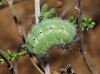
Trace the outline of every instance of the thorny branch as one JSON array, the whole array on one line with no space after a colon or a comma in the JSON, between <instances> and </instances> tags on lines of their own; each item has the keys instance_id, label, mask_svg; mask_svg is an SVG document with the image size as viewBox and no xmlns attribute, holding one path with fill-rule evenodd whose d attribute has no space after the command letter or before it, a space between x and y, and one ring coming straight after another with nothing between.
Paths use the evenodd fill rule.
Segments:
<instances>
[{"instance_id":1,"label":"thorny branch","mask_svg":"<svg viewBox=\"0 0 100 74\"><path fill-rule=\"evenodd\" d=\"M87 67L91 74L94 74L90 66L86 57L86 53L84 49L83 41L83 37L82 26L82 0L78 0L78 5L79 6L75 7L77 11L78 15L78 26L79 26L78 30L78 34L80 38L79 42L80 40L80 51L83 57L83 59Z\"/></svg>"},{"instance_id":2,"label":"thorny branch","mask_svg":"<svg viewBox=\"0 0 100 74\"><path fill-rule=\"evenodd\" d=\"M12 74L16 74L13 66L8 59L4 56L2 52L0 50L0 56L4 59L8 66L7 66L9 70L10 70Z\"/></svg>"}]
</instances>

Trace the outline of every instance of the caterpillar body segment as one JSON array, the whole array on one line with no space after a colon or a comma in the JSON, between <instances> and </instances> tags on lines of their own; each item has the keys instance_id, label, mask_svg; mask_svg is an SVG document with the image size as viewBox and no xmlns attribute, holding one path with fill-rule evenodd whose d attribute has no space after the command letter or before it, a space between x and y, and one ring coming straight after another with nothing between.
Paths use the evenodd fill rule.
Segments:
<instances>
[{"instance_id":1,"label":"caterpillar body segment","mask_svg":"<svg viewBox=\"0 0 100 74\"><path fill-rule=\"evenodd\" d=\"M46 19L42 20L39 24L35 24L32 28L31 32L29 33L28 33L27 37L28 43L28 47L31 49L28 49L29 51L30 52L37 57L44 57L50 50L50 48L56 45L59 47L63 48L61 49L69 48L73 43L76 36L76 30L75 26L68 21L66 20L62 20L59 18L52 18L50 19Z\"/></svg>"}]
</instances>

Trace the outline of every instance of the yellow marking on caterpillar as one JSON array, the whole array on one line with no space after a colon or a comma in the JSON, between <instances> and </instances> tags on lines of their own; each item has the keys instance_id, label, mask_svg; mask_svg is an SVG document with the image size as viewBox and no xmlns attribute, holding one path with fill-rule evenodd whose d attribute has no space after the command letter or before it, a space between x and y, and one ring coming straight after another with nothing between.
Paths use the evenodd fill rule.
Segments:
<instances>
[{"instance_id":1,"label":"yellow marking on caterpillar","mask_svg":"<svg viewBox=\"0 0 100 74\"><path fill-rule=\"evenodd\" d=\"M54 29L54 33L58 32L56 31L58 30Z\"/></svg>"},{"instance_id":2,"label":"yellow marking on caterpillar","mask_svg":"<svg viewBox=\"0 0 100 74\"><path fill-rule=\"evenodd\" d=\"M63 34L66 34L66 31L64 29Z\"/></svg>"},{"instance_id":3,"label":"yellow marking on caterpillar","mask_svg":"<svg viewBox=\"0 0 100 74\"><path fill-rule=\"evenodd\" d=\"M37 37L36 39L39 41L40 39Z\"/></svg>"},{"instance_id":4,"label":"yellow marking on caterpillar","mask_svg":"<svg viewBox=\"0 0 100 74\"><path fill-rule=\"evenodd\" d=\"M33 45L34 49L35 48L37 47Z\"/></svg>"},{"instance_id":5,"label":"yellow marking on caterpillar","mask_svg":"<svg viewBox=\"0 0 100 74\"><path fill-rule=\"evenodd\" d=\"M44 35L47 35L46 31L45 30Z\"/></svg>"}]
</instances>

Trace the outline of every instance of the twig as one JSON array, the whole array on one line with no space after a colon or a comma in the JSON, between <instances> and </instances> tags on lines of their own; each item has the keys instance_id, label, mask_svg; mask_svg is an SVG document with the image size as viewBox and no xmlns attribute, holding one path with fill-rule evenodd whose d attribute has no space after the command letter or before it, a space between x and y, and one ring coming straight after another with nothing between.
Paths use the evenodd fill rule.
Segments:
<instances>
[{"instance_id":1,"label":"twig","mask_svg":"<svg viewBox=\"0 0 100 74\"><path fill-rule=\"evenodd\" d=\"M18 59L20 58L17 58L14 63L14 67L16 72L16 74L18 74ZM17 53L19 53L22 45L22 42L21 42L18 47L17 49Z\"/></svg>"},{"instance_id":2,"label":"twig","mask_svg":"<svg viewBox=\"0 0 100 74\"><path fill-rule=\"evenodd\" d=\"M87 67L91 74L93 74L93 71L90 66L86 57L86 53L84 49L83 41L83 37L82 26L82 0L78 0L78 5L79 6L75 7L77 11L78 15L78 22L79 30L78 28L80 38L79 42L80 40L80 51L82 55L84 61Z\"/></svg>"},{"instance_id":3,"label":"twig","mask_svg":"<svg viewBox=\"0 0 100 74\"><path fill-rule=\"evenodd\" d=\"M39 21L38 17L40 14L40 0L35 0L35 10L36 20L36 24L40 22Z\"/></svg>"},{"instance_id":4,"label":"twig","mask_svg":"<svg viewBox=\"0 0 100 74\"><path fill-rule=\"evenodd\" d=\"M46 60L48 59L43 59L44 65L45 74L51 74L48 61Z\"/></svg>"},{"instance_id":5,"label":"twig","mask_svg":"<svg viewBox=\"0 0 100 74\"><path fill-rule=\"evenodd\" d=\"M19 2L25 1L27 0L14 0L13 3L14 4L21 3ZM4 9L4 8L8 7L8 4L2 4L4 5L0 6L0 10Z\"/></svg>"},{"instance_id":6,"label":"twig","mask_svg":"<svg viewBox=\"0 0 100 74\"><path fill-rule=\"evenodd\" d=\"M19 34L21 37L23 41L23 43L27 43L26 36L25 32L21 24L21 22L16 15L15 11L13 7L13 3L12 0L7 0L10 10L12 14L12 15L17 27L18 27Z\"/></svg>"},{"instance_id":7,"label":"twig","mask_svg":"<svg viewBox=\"0 0 100 74\"><path fill-rule=\"evenodd\" d=\"M0 50L0 55L4 60L7 64L9 66L7 66L9 70L10 70L12 74L16 74L13 66L8 59L4 56L2 52Z\"/></svg>"},{"instance_id":8,"label":"twig","mask_svg":"<svg viewBox=\"0 0 100 74\"><path fill-rule=\"evenodd\" d=\"M44 72L38 67L36 63L38 63L34 61L38 59L34 59L33 61L33 57L29 58L31 59L32 63L37 70L42 74L44 74Z\"/></svg>"},{"instance_id":9,"label":"twig","mask_svg":"<svg viewBox=\"0 0 100 74\"><path fill-rule=\"evenodd\" d=\"M61 18L65 16L66 14L77 1L78 0L73 0L73 2L61 13L59 17Z\"/></svg>"},{"instance_id":10,"label":"twig","mask_svg":"<svg viewBox=\"0 0 100 74\"><path fill-rule=\"evenodd\" d=\"M35 0L35 10L36 20L36 24L40 22L39 21L38 17L40 14L40 0ZM44 59L43 58L44 66L45 74L50 74L49 63L47 61L46 63ZM38 61L36 58L34 60ZM39 64L39 62L36 63Z\"/></svg>"}]
</instances>

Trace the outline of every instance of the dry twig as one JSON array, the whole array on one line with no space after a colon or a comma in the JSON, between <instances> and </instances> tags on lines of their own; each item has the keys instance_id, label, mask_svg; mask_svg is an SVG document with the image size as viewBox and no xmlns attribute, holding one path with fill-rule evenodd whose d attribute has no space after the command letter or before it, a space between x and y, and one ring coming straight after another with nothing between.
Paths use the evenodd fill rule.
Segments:
<instances>
[{"instance_id":1,"label":"dry twig","mask_svg":"<svg viewBox=\"0 0 100 74\"><path fill-rule=\"evenodd\" d=\"M82 55L84 61L87 67L91 74L93 74L93 72L90 66L86 57L86 53L84 49L83 38L82 25L82 0L78 0L78 5L79 6L75 7L77 11L78 15L78 24L79 28L78 29L79 33L78 34L80 38L79 42L80 40L80 51Z\"/></svg>"},{"instance_id":2,"label":"dry twig","mask_svg":"<svg viewBox=\"0 0 100 74\"><path fill-rule=\"evenodd\" d=\"M0 6L0 10L4 9L4 8L8 7L8 4L2 4L4 5ZM14 4L16 4L23 1L27 1L25 0L14 0L13 3Z\"/></svg>"},{"instance_id":3,"label":"dry twig","mask_svg":"<svg viewBox=\"0 0 100 74\"><path fill-rule=\"evenodd\" d=\"M5 57L1 51L0 50L0 55L4 60L7 64L8 66L7 67L11 72L12 74L16 74L13 66L9 60Z\"/></svg>"},{"instance_id":4,"label":"dry twig","mask_svg":"<svg viewBox=\"0 0 100 74\"><path fill-rule=\"evenodd\" d=\"M38 16L40 15L40 0L35 0L35 11L36 19L36 23L40 23L39 22ZM52 74L50 72L49 63L44 59L46 58L43 59L44 65L45 74ZM36 58L34 59L37 61L38 61ZM39 64L39 62L36 63Z\"/></svg>"},{"instance_id":5,"label":"dry twig","mask_svg":"<svg viewBox=\"0 0 100 74\"><path fill-rule=\"evenodd\" d=\"M27 43L26 36L25 32L21 24L21 22L18 18L13 7L13 3L12 0L7 0L10 10L12 14L12 15L17 27L18 27L19 34L21 37L23 41L23 43Z\"/></svg>"},{"instance_id":6,"label":"dry twig","mask_svg":"<svg viewBox=\"0 0 100 74\"><path fill-rule=\"evenodd\" d=\"M45 74L51 74L49 65L48 60L44 58L43 60L44 64L44 66Z\"/></svg>"}]
</instances>

